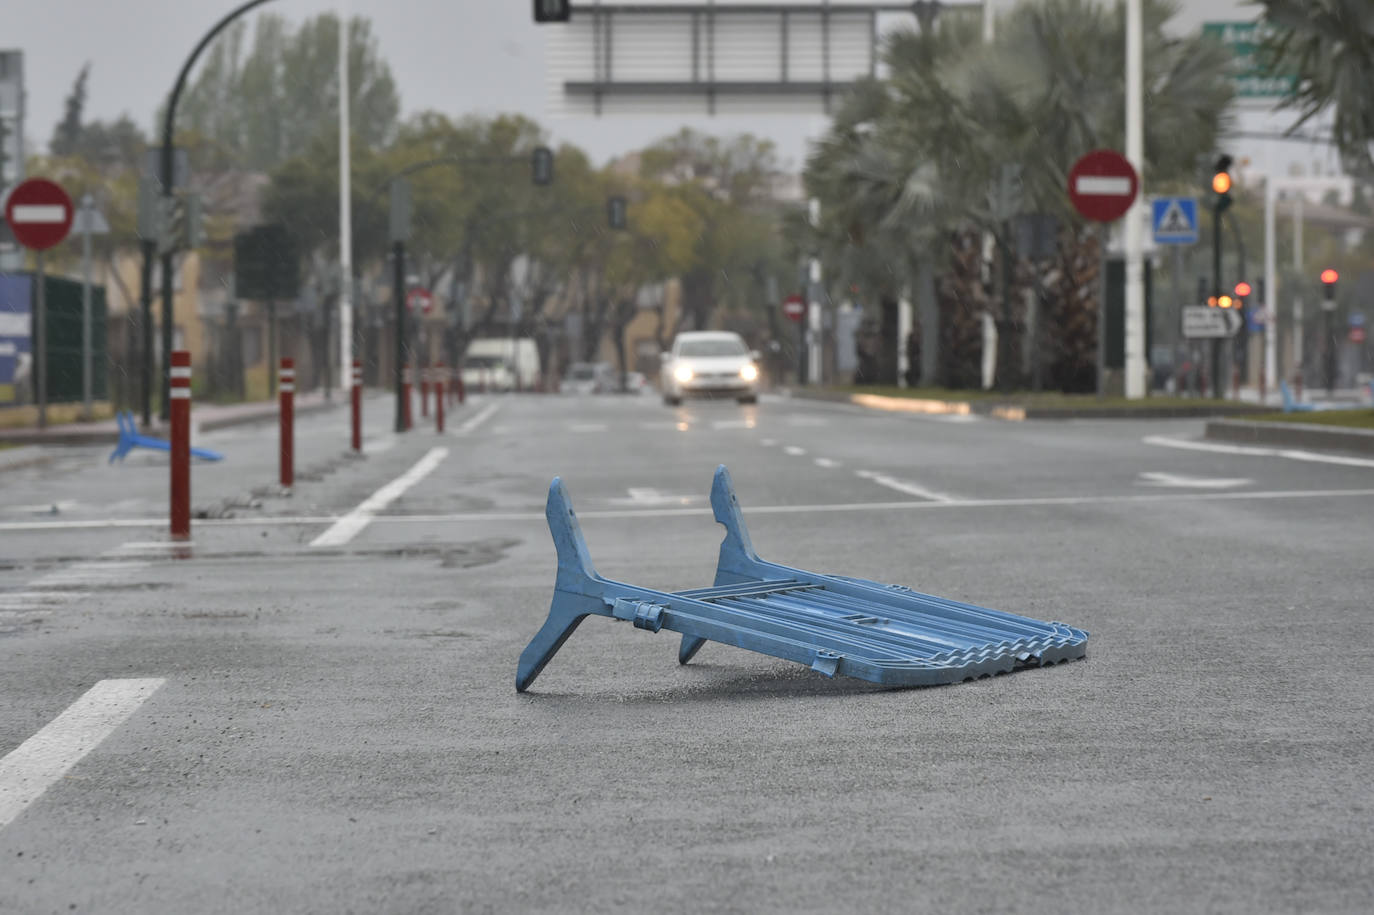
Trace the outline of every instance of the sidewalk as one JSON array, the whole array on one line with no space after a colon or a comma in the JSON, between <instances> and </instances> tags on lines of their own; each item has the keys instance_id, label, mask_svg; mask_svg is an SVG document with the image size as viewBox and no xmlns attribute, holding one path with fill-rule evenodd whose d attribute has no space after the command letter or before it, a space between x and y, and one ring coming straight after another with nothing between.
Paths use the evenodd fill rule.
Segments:
<instances>
[{"instance_id":1,"label":"sidewalk","mask_svg":"<svg viewBox=\"0 0 1374 915\"><path fill-rule=\"evenodd\" d=\"M118 441L118 429L114 419L95 422L51 425L41 430L35 427L0 429L0 443L15 445L72 445L112 443ZM192 403L192 428L201 433L249 423L276 421L278 416L278 401L272 400L225 405ZM332 401L327 401L322 390L297 395L295 399L295 415L300 416L345 406L349 401L347 392L332 391ZM168 430L154 419L154 423L147 433L165 438Z\"/></svg>"}]
</instances>

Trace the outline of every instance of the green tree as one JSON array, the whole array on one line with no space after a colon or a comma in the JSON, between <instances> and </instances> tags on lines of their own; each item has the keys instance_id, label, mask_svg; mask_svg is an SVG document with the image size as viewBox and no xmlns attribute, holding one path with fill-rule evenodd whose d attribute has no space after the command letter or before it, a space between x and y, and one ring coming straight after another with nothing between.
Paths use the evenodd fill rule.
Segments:
<instances>
[{"instance_id":1,"label":"green tree","mask_svg":"<svg viewBox=\"0 0 1374 915\"><path fill-rule=\"evenodd\" d=\"M247 22L233 23L213 45L178 103L178 126L217 143L234 167L264 170L305 152L318 134L336 124L339 86L337 78L339 18L328 12L307 20L295 31L281 15L267 13L257 16L250 43ZM350 101L353 133L367 149L380 149L391 139L396 128L400 105L390 68L382 58L369 20L356 16L349 21Z\"/></svg>"},{"instance_id":2,"label":"green tree","mask_svg":"<svg viewBox=\"0 0 1374 915\"><path fill-rule=\"evenodd\" d=\"M81 69L75 81L71 92L65 100L64 117L57 125L49 145L50 152L57 156L71 155L75 150L82 132L82 117L87 94L87 85L90 69L89 61Z\"/></svg>"},{"instance_id":3,"label":"green tree","mask_svg":"<svg viewBox=\"0 0 1374 915\"><path fill-rule=\"evenodd\" d=\"M1371 146L1374 141L1374 95L1369 90L1374 81L1374 5L1365 0L1257 0L1264 8L1264 20L1274 29L1263 50L1269 72L1295 75L1293 90L1284 102L1299 112L1292 129L1296 129L1327 108L1333 112L1332 136L1350 170L1367 174L1374 170Z\"/></svg>"}]
</instances>

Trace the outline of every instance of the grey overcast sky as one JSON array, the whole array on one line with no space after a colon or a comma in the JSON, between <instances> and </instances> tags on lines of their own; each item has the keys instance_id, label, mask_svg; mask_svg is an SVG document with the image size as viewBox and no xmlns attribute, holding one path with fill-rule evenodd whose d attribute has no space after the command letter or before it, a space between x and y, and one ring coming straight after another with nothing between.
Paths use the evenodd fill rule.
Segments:
<instances>
[{"instance_id":1,"label":"grey overcast sky","mask_svg":"<svg viewBox=\"0 0 1374 915\"><path fill-rule=\"evenodd\" d=\"M598 161L640 147L687 124L723 135L747 131L775 140L786 164L799 170L806 152L806 140L823 132L827 119L813 115L745 117L653 117L553 118L546 113L545 56L548 30L532 24L530 0L347 0L348 11L371 19L383 53L396 78L405 114L431 108L452 115L514 111L526 114L545 124L555 139L578 143ZM205 31L239 0L7 0L0 47L24 50L28 101L27 138L32 146L45 149L75 76L84 62L92 63L86 117L104 120L126 112L146 129L186 55ZM1258 9L1239 0L1180 0L1181 13L1172 24L1178 31L1191 31L1207 19L1252 20ZM344 9L345 4L323 0L278 0L263 7L297 22L324 11ZM994 10L1010 7L1015 0L992 0Z\"/></svg>"},{"instance_id":2,"label":"grey overcast sky","mask_svg":"<svg viewBox=\"0 0 1374 915\"><path fill-rule=\"evenodd\" d=\"M684 124L681 117L552 118L546 115L545 48L547 30L533 25L530 0L348 0L349 12L371 19L382 53L394 72L405 114L431 108L452 115L517 111L533 117L549 129L556 140L577 143L598 161L642 146ZM146 130L184 59L201 35L236 2L231 0L5 0L9 10L0 29L0 47L24 50L28 101L27 140L45 149L77 73L86 60L92 63L86 117L103 120L126 112ZM703 116L689 122L703 129L725 134L747 131L774 139L793 167L800 168L807 137L820 134L826 123L821 117L710 118ZM297 22L342 5L315 0L278 0L263 7Z\"/></svg>"}]
</instances>

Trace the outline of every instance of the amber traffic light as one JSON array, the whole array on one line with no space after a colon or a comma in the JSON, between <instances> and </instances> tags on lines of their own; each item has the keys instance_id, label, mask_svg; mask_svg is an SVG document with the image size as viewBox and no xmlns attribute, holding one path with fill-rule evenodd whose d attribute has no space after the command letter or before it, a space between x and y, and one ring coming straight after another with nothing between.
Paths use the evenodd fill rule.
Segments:
<instances>
[{"instance_id":1,"label":"amber traffic light","mask_svg":"<svg viewBox=\"0 0 1374 915\"><path fill-rule=\"evenodd\" d=\"M1212 179L1212 186L1214 191L1218 194L1226 194L1231 188L1232 184L1232 180L1230 176L1227 172L1217 172Z\"/></svg>"}]
</instances>

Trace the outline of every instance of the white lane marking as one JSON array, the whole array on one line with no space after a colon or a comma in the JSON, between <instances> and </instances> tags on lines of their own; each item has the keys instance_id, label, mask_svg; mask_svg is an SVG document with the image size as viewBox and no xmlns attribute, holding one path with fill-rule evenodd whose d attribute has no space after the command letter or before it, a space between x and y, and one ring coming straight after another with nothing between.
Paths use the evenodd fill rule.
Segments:
<instances>
[{"instance_id":1,"label":"white lane marking","mask_svg":"<svg viewBox=\"0 0 1374 915\"><path fill-rule=\"evenodd\" d=\"M498 410L500 404L490 404L454 429L457 434L466 434L471 432L488 419Z\"/></svg>"},{"instance_id":2,"label":"white lane marking","mask_svg":"<svg viewBox=\"0 0 1374 915\"><path fill-rule=\"evenodd\" d=\"M718 420L712 421L712 427L717 430L740 429L751 429L756 427L756 420L752 419L733 419L731 420Z\"/></svg>"},{"instance_id":3,"label":"white lane marking","mask_svg":"<svg viewBox=\"0 0 1374 915\"><path fill-rule=\"evenodd\" d=\"M982 417L975 414L965 414L952 413L948 414L933 414L920 417L926 420L939 422L954 423L974 423L982 421Z\"/></svg>"},{"instance_id":4,"label":"white lane marking","mask_svg":"<svg viewBox=\"0 0 1374 915\"><path fill-rule=\"evenodd\" d=\"M774 439L768 438L764 438L760 440L760 444L765 447L772 447L777 445L777 441Z\"/></svg>"},{"instance_id":5,"label":"white lane marking","mask_svg":"<svg viewBox=\"0 0 1374 915\"><path fill-rule=\"evenodd\" d=\"M804 456L806 453L805 449L795 446L789 446L784 447L783 452L791 456Z\"/></svg>"},{"instance_id":6,"label":"white lane marking","mask_svg":"<svg viewBox=\"0 0 1374 915\"><path fill-rule=\"evenodd\" d=\"M1249 478L1228 478L1192 476L1162 472L1141 472L1137 482L1142 485L1179 488L1224 489L1251 485L1254 481Z\"/></svg>"},{"instance_id":7,"label":"white lane marking","mask_svg":"<svg viewBox=\"0 0 1374 915\"><path fill-rule=\"evenodd\" d=\"M789 426L798 427L812 427L825 426L829 424L829 420L823 417L819 417L800 415L791 415L786 417L785 421Z\"/></svg>"},{"instance_id":8,"label":"white lane marking","mask_svg":"<svg viewBox=\"0 0 1374 915\"><path fill-rule=\"evenodd\" d=\"M445 447L434 447L405 473L382 487L312 541L311 546L336 546L346 544L367 526L376 514L384 509L408 489L433 471L449 452Z\"/></svg>"},{"instance_id":9,"label":"white lane marking","mask_svg":"<svg viewBox=\"0 0 1374 915\"><path fill-rule=\"evenodd\" d=\"M570 423L568 426L569 431L576 433L590 433L605 432L608 427L606 423Z\"/></svg>"},{"instance_id":10,"label":"white lane marking","mask_svg":"<svg viewBox=\"0 0 1374 915\"><path fill-rule=\"evenodd\" d=\"M1374 459L1368 459L1290 449L1282 449L1191 441L1161 436L1147 436L1141 440L1146 444L1180 449L1251 456L1263 456L1278 457L1294 460L1360 467L1374 467Z\"/></svg>"},{"instance_id":11,"label":"white lane marking","mask_svg":"<svg viewBox=\"0 0 1374 915\"><path fill-rule=\"evenodd\" d=\"M166 681L162 678L101 680L54 720L0 760L0 828L4 828L88 753L120 726Z\"/></svg>"},{"instance_id":12,"label":"white lane marking","mask_svg":"<svg viewBox=\"0 0 1374 915\"><path fill-rule=\"evenodd\" d=\"M867 470L856 471L855 475L894 490L936 502L947 503L957 501L945 494L930 490L915 483Z\"/></svg>"},{"instance_id":13,"label":"white lane marking","mask_svg":"<svg viewBox=\"0 0 1374 915\"><path fill-rule=\"evenodd\" d=\"M690 495L676 495L663 493L654 488L628 488L629 499L617 498L609 500L612 504L629 505L638 505L654 507L666 505L680 505L685 506L701 501L702 497Z\"/></svg>"},{"instance_id":14,"label":"white lane marking","mask_svg":"<svg viewBox=\"0 0 1374 915\"><path fill-rule=\"evenodd\" d=\"M841 466L840 462L832 459L822 457L814 458L814 463L818 466L829 469Z\"/></svg>"},{"instance_id":15,"label":"white lane marking","mask_svg":"<svg viewBox=\"0 0 1374 915\"><path fill-rule=\"evenodd\" d=\"M1291 500L1374 497L1374 488L1267 491L1214 493L1102 495L969 500L955 499L944 502L925 501L867 502L747 507L748 514L782 514L923 509L1064 506L1128 503ZM542 512L527 512L384 515L373 518L373 523L432 523L546 522L546 515ZM273 516L258 518L206 519L196 522L205 527L258 527L324 525L342 520L338 515L316 516ZM19 524L0 524L0 531L21 530L65 530L74 527L166 527L166 518L152 519L125 519L101 522L27 522ZM604 510L579 511L580 518L618 519L639 517L652 518L709 514L709 509L685 508L681 509Z\"/></svg>"},{"instance_id":16,"label":"white lane marking","mask_svg":"<svg viewBox=\"0 0 1374 915\"><path fill-rule=\"evenodd\" d=\"M638 425L640 429L647 431L663 431L676 430L678 426L678 421L641 421Z\"/></svg>"}]
</instances>

